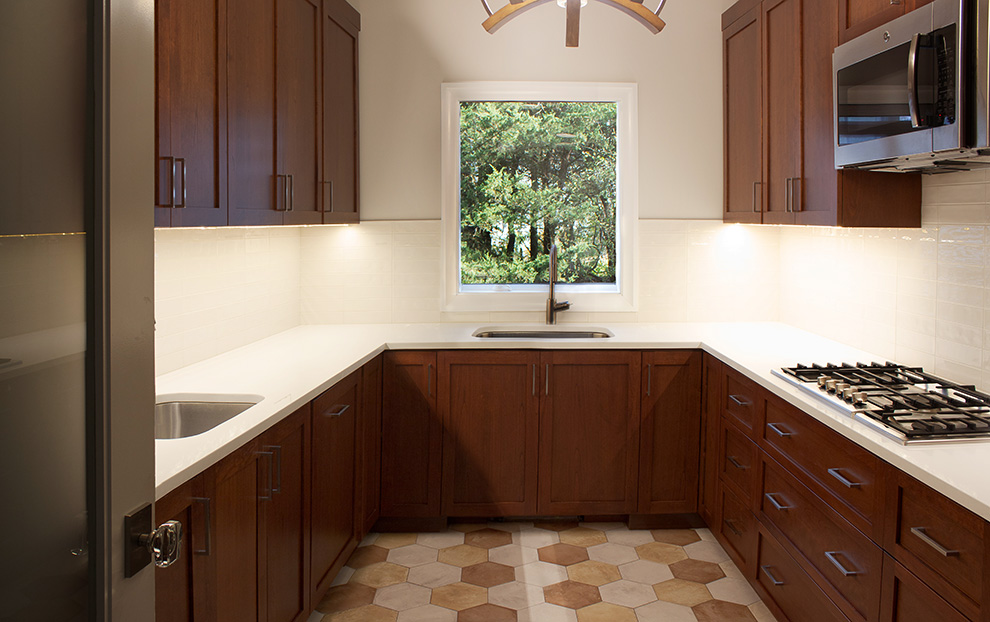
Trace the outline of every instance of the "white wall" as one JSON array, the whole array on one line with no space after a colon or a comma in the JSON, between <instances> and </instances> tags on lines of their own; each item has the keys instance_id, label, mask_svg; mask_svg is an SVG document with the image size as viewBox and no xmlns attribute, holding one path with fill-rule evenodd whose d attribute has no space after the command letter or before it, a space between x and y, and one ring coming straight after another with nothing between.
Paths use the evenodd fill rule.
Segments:
<instances>
[{"instance_id":1,"label":"white wall","mask_svg":"<svg viewBox=\"0 0 990 622\"><path fill-rule=\"evenodd\" d=\"M656 36L622 13L595 1L582 10L581 47L572 50L564 47L564 11L553 3L535 9L508 24L492 36L480 25L487 16L479 0L365 0L354 3L362 15L360 59L361 84L362 218L368 220L440 219L440 87L443 82L494 80L618 82L638 82L640 97L640 214L642 218L721 219L722 194L722 87L720 15L732 0L671 0L660 14L668 26ZM495 10L508 0L490 0Z\"/></svg>"}]
</instances>

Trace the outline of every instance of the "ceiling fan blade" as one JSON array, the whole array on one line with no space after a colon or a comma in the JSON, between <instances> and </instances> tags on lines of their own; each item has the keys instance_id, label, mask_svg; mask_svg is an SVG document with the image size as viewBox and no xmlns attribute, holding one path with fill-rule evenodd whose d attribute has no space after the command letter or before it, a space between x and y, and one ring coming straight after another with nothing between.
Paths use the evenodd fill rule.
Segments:
<instances>
[{"instance_id":1,"label":"ceiling fan blade","mask_svg":"<svg viewBox=\"0 0 990 622\"><path fill-rule=\"evenodd\" d=\"M554 1L555 0L519 0L515 2L510 2L490 16L482 25L489 33L494 33L509 21L529 10L538 6Z\"/></svg>"},{"instance_id":2,"label":"ceiling fan blade","mask_svg":"<svg viewBox=\"0 0 990 622\"><path fill-rule=\"evenodd\" d=\"M622 11L638 21L654 34L658 33L665 27L665 23L658 14L665 4L662 1L656 13L650 10L643 5L643 0L597 0L597 1Z\"/></svg>"}]
</instances>

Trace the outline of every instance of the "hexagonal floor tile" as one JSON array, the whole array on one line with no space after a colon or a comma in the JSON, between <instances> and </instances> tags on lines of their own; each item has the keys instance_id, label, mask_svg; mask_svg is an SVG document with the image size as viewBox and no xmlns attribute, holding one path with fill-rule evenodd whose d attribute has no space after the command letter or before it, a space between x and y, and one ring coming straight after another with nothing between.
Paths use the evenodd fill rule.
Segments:
<instances>
[{"instance_id":1,"label":"hexagonal floor tile","mask_svg":"<svg viewBox=\"0 0 990 622\"><path fill-rule=\"evenodd\" d=\"M458 531L464 533L468 533L487 528L487 524L483 522L478 522L476 523L463 523L453 524L449 526L449 529Z\"/></svg>"},{"instance_id":2,"label":"hexagonal floor tile","mask_svg":"<svg viewBox=\"0 0 990 622\"><path fill-rule=\"evenodd\" d=\"M329 589L315 610L325 613L337 612L372 604L374 600L376 589L359 583L349 583Z\"/></svg>"},{"instance_id":3,"label":"hexagonal floor tile","mask_svg":"<svg viewBox=\"0 0 990 622\"><path fill-rule=\"evenodd\" d=\"M688 556L683 548L674 545L658 542L653 542L636 547L635 551L640 559L669 565L688 558Z\"/></svg>"},{"instance_id":4,"label":"hexagonal floor tile","mask_svg":"<svg viewBox=\"0 0 990 622\"><path fill-rule=\"evenodd\" d=\"M746 606L752 605L760 600L759 597L747 581L739 579L729 578L723 578L707 584L708 589L716 600L725 601Z\"/></svg>"},{"instance_id":5,"label":"hexagonal floor tile","mask_svg":"<svg viewBox=\"0 0 990 622\"><path fill-rule=\"evenodd\" d=\"M485 603L487 599L487 592L484 588L464 583L457 583L437 588L432 591L431 604L458 611L478 606Z\"/></svg>"},{"instance_id":6,"label":"hexagonal floor tile","mask_svg":"<svg viewBox=\"0 0 990 622\"><path fill-rule=\"evenodd\" d=\"M409 569L388 562L384 562L364 567L356 571L349 581L352 583L358 583L377 588L381 588L396 584L405 582L407 580Z\"/></svg>"},{"instance_id":7,"label":"hexagonal floor tile","mask_svg":"<svg viewBox=\"0 0 990 622\"><path fill-rule=\"evenodd\" d=\"M607 533L607 538L609 542L634 547L656 541L650 531L640 530L615 530Z\"/></svg>"},{"instance_id":8,"label":"hexagonal floor tile","mask_svg":"<svg viewBox=\"0 0 990 622\"><path fill-rule=\"evenodd\" d=\"M479 530L465 534L465 544L474 546L485 549L490 549L506 545L512 543L512 535L506 531L502 531L489 528Z\"/></svg>"},{"instance_id":9,"label":"hexagonal floor tile","mask_svg":"<svg viewBox=\"0 0 990 622\"><path fill-rule=\"evenodd\" d=\"M635 610L639 622L697 622L697 618L691 608L663 601L654 601Z\"/></svg>"},{"instance_id":10,"label":"hexagonal floor tile","mask_svg":"<svg viewBox=\"0 0 990 622\"><path fill-rule=\"evenodd\" d=\"M487 526L492 529L513 533L519 532L525 530L534 528L533 522L527 522L523 521L517 522L513 521L509 522L497 521L490 521Z\"/></svg>"},{"instance_id":11,"label":"hexagonal floor tile","mask_svg":"<svg viewBox=\"0 0 990 622\"><path fill-rule=\"evenodd\" d=\"M602 602L597 604L586 607L577 611L578 622L637 622L637 618L635 612L631 609L617 605Z\"/></svg>"},{"instance_id":12,"label":"hexagonal floor tile","mask_svg":"<svg viewBox=\"0 0 990 622\"><path fill-rule=\"evenodd\" d=\"M670 565L670 569L674 577L705 584L718 580L726 576L721 567L717 564L700 560L690 559L686 559Z\"/></svg>"},{"instance_id":13,"label":"hexagonal floor tile","mask_svg":"<svg viewBox=\"0 0 990 622\"><path fill-rule=\"evenodd\" d=\"M554 544L560 542L558 533L534 528L512 534L512 542L524 546L536 549Z\"/></svg>"},{"instance_id":14,"label":"hexagonal floor tile","mask_svg":"<svg viewBox=\"0 0 990 622\"><path fill-rule=\"evenodd\" d=\"M464 543L465 534L458 531L445 531L447 532L429 533L422 533L417 536L417 544L438 549L453 547Z\"/></svg>"},{"instance_id":15,"label":"hexagonal floor tile","mask_svg":"<svg viewBox=\"0 0 990 622\"><path fill-rule=\"evenodd\" d=\"M575 610L570 609L547 603L543 603L518 612L518 622L577 622L577 616Z\"/></svg>"},{"instance_id":16,"label":"hexagonal floor tile","mask_svg":"<svg viewBox=\"0 0 990 622\"><path fill-rule=\"evenodd\" d=\"M557 532L578 528L579 525L577 521L552 521L550 522L538 522L534 523L534 527L540 529Z\"/></svg>"},{"instance_id":17,"label":"hexagonal floor tile","mask_svg":"<svg viewBox=\"0 0 990 622\"><path fill-rule=\"evenodd\" d=\"M359 569L372 564L386 561L389 550L381 547L372 545L373 546L364 546L357 548L348 560L346 566L356 569Z\"/></svg>"},{"instance_id":18,"label":"hexagonal floor tile","mask_svg":"<svg viewBox=\"0 0 990 622\"><path fill-rule=\"evenodd\" d=\"M367 605L362 607L328 615L324 618L325 622L394 622L397 620L398 612L374 605Z\"/></svg>"},{"instance_id":19,"label":"hexagonal floor tile","mask_svg":"<svg viewBox=\"0 0 990 622\"><path fill-rule=\"evenodd\" d=\"M402 611L430 604L431 589L410 583L403 583L379 589L375 595L374 604L390 609Z\"/></svg>"},{"instance_id":20,"label":"hexagonal floor tile","mask_svg":"<svg viewBox=\"0 0 990 622\"><path fill-rule=\"evenodd\" d=\"M545 562L552 563L563 566L567 566L584 561L588 560L589 556L586 548L560 543L538 549L538 555L540 560Z\"/></svg>"},{"instance_id":21,"label":"hexagonal floor tile","mask_svg":"<svg viewBox=\"0 0 990 622\"><path fill-rule=\"evenodd\" d=\"M584 527L577 527L559 533L560 542L576 546L588 547L600 544L608 542L605 532L595 529L591 529Z\"/></svg>"},{"instance_id":22,"label":"hexagonal floor tile","mask_svg":"<svg viewBox=\"0 0 990 622\"><path fill-rule=\"evenodd\" d=\"M567 580L563 582L544 587L544 598L548 603L576 610L603 601L598 588L587 584Z\"/></svg>"},{"instance_id":23,"label":"hexagonal floor tile","mask_svg":"<svg viewBox=\"0 0 990 622\"><path fill-rule=\"evenodd\" d=\"M701 540L699 534L693 530L686 529L680 530L653 530L651 533L655 541L681 546L685 546Z\"/></svg>"},{"instance_id":24,"label":"hexagonal floor tile","mask_svg":"<svg viewBox=\"0 0 990 622\"><path fill-rule=\"evenodd\" d=\"M400 611L396 622L457 622L457 612L452 610L432 605L425 605L417 608L404 611Z\"/></svg>"},{"instance_id":25,"label":"hexagonal floor tile","mask_svg":"<svg viewBox=\"0 0 990 622\"><path fill-rule=\"evenodd\" d=\"M514 581L489 588L488 593L488 602L515 610L522 610L545 602L543 589L537 586Z\"/></svg>"},{"instance_id":26,"label":"hexagonal floor tile","mask_svg":"<svg viewBox=\"0 0 990 622\"><path fill-rule=\"evenodd\" d=\"M633 547L611 543L607 543L590 547L587 549L590 559L616 565L616 566L633 561L639 558L636 551Z\"/></svg>"},{"instance_id":27,"label":"hexagonal floor tile","mask_svg":"<svg viewBox=\"0 0 990 622\"><path fill-rule=\"evenodd\" d=\"M756 622L756 618L749 609L745 606L718 600L712 600L693 607L693 611L699 622Z\"/></svg>"},{"instance_id":28,"label":"hexagonal floor tile","mask_svg":"<svg viewBox=\"0 0 990 622\"><path fill-rule=\"evenodd\" d=\"M437 561L438 553L437 549L417 544L414 544L396 548L389 551L387 561L407 567L413 567Z\"/></svg>"},{"instance_id":29,"label":"hexagonal floor tile","mask_svg":"<svg viewBox=\"0 0 990 622\"><path fill-rule=\"evenodd\" d=\"M599 586L622 579L617 566L610 564L593 560L584 562L567 567L567 575L571 580L589 584L595 586Z\"/></svg>"},{"instance_id":30,"label":"hexagonal floor tile","mask_svg":"<svg viewBox=\"0 0 990 622\"><path fill-rule=\"evenodd\" d=\"M603 602L634 608L647 604L657 599L652 586L626 580L622 580L604 585L599 588Z\"/></svg>"},{"instance_id":31,"label":"hexagonal floor tile","mask_svg":"<svg viewBox=\"0 0 990 622\"><path fill-rule=\"evenodd\" d=\"M669 566L645 560L637 560L618 567L623 579L651 586L658 583L674 578Z\"/></svg>"},{"instance_id":32,"label":"hexagonal floor tile","mask_svg":"<svg viewBox=\"0 0 990 622\"><path fill-rule=\"evenodd\" d=\"M464 567L488 561L488 550L465 544L439 550L438 561L455 566Z\"/></svg>"},{"instance_id":33,"label":"hexagonal floor tile","mask_svg":"<svg viewBox=\"0 0 990 622\"><path fill-rule=\"evenodd\" d=\"M411 583L418 584L431 589L454 583L459 582L461 577L461 568L437 562L434 562L410 568L407 580Z\"/></svg>"},{"instance_id":34,"label":"hexagonal floor tile","mask_svg":"<svg viewBox=\"0 0 990 622\"><path fill-rule=\"evenodd\" d=\"M464 610L459 613L457 618L458 622L517 622L517 615L515 611L502 607L491 604L485 604L479 606Z\"/></svg>"},{"instance_id":35,"label":"hexagonal floor tile","mask_svg":"<svg viewBox=\"0 0 990 622\"><path fill-rule=\"evenodd\" d=\"M564 567L543 562L533 562L515 568L515 580L521 582L542 587L567 580L568 574Z\"/></svg>"},{"instance_id":36,"label":"hexagonal floor tile","mask_svg":"<svg viewBox=\"0 0 990 622\"><path fill-rule=\"evenodd\" d=\"M466 567L462 569L461 578L462 582L489 588L498 585L511 582L515 580L514 568L509 566L491 562L485 562L478 564Z\"/></svg>"},{"instance_id":37,"label":"hexagonal floor tile","mask_svg":"<svg viewBox=\"0 0 990 622\"><path fill-rule=\"evenodd\" d=\"M511 544L504 546L489 550L489 561L490 561L514 567L537 561L539 557L536 549L516 544Z\"/></svg>"},{"instance_id":38,"label":"hexagonal floor tile","mask_svg":"<svg viewBox=\"0 0 990 622\"><path fill-rule=\"evenodd\" d=\"M374 545L387 549L392 549L416 543L417 538L417 534L409 533L386 533L380 535Z\"/></svg>"},{"instance_id":39,"label":"hexagonal floor tile","mask_svg":"<svg viewBox=\"0 0 990 622\"><path fill-rule=\"evenodd\" d=\"M658 599L689 607L693 607L713 599L711 594L704 585L697 583L680 579L674 579L652 586Z\"/></svg>"},{"instance_id":40,"label":"hexagonal floor tile","mask_svg":"<svg viewBox=\"0 0 990 622\"><path fill-rule=\"evenodd\" d=\"M698 559L715 563L720 563L725 561L729 561L729 557L717 542L700 541L683 547L686 554L693 559Z\"/></svg>"}]
</instances>

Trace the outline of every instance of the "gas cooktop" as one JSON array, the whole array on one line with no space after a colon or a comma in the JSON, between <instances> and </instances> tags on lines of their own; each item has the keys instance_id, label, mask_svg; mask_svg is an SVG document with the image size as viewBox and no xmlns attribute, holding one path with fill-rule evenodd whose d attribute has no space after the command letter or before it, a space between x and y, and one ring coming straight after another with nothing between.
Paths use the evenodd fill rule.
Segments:
<instances>
[{"instance_id":1,"label":"gas cooktop","mask_svg":"<svg viewBox=\"0 0 990 622\"><path fill-rule=\"evenodd\" d=\"M904 444L985 440L990 439L990 395L979 392L974 386L960 385L927 373L923 369L890 363L854 364L803 365L773 370L774 374L826 401L834 407Z\"/></svg>"}]
</instances>

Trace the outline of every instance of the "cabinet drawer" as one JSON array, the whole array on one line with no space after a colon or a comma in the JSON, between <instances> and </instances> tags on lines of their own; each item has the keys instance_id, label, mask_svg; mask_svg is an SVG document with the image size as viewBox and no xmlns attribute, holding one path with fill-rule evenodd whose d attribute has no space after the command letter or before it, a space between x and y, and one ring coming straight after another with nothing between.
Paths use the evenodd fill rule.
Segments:
<instances>
[{"instance_id":1,"label":"cabinet drawer","mask_svg":"<svg viewBox=\"0 0 990 622\"><path fill-rule=\"evenodd\" d=\"M751 435L755 432L765 402L763 389L737 372L727 369L724 378L723 393L723 414L732 419Z\"/></svg>"},{"instance_id":2,"label":"cabinet drawer","mask_svg":"<svg viewBox=\"0 0 990 622\"><path fill-rule=\"evenodd\" d=\"M876 457L815 420L810 416L784 403L773 399L767 402L766 422L762 429L763 440L770 451L789 461L820 486L819 493L827 497L832 496L850 509L856 515L848 517L855 523L863 523L864 528L869 528L880 520L877 514L879 494L879 463ZM850 514L840 507L839 513Z\"/></svg>"},{"instance_id":3,"label":"cabinet drawer","mask_svg":"<svg viewBox=\"0 0 990 622\"><path fill-rule=\"evenodd\" d=\"M777 605L792 622L832 622L848 620L789 555L767 534L761 532L757 535L759 539L757 580Z\"/></svg>"},{"instance_id":4,"label":"cabinet drawer","mask_svg":"<svg viewBox=\"0 0 990 622\"><path fill-rule=\"evenodd\" d=\"M749 509L749 504L742 501L732 492L723 487L721 503L722 513L718 530L737 557L736 563L741 562L740 567L745 567L747 562L751 561L755 553L757 537L757 521Z\"/></svg>"},{"instance_id":5,"label":"cabinet drawer","mask_svg":"<svg viewBox=\"0 0 990 622\"><path fill-rule=\"evenodd\" d=\"M761 493L761 514L782 533L832 587L836 589L867 621L876 619L881 583L882 551L865 536L770 460L765 460Z\"/></svg>"},{"instance_id":6,"label":"cabinet drawer","mask_svg":"<svg viewBox=\"0 0 990 622\"><path fill-rule=\"evenodd\" d=\"M746 499L751 497L755 487L758 459L758 448L741 432L727 421L723 421L720 460L720 471L723 481L736 488L735 492Z\"/></svg>"},{"instance_id":7,"label":"cabinet drawer","mask_svg":"<svg viewBox=\"0 0 990 622\"><path fill-rule=\"evenodd\" d=\"M896 518L893 530L893 546L888 542L888 548L898 560L917 572L924 572L915 568L919 563L960 590L978 605L981 601L984 576L984 520L904 473L896 472Z\"/></svg>"},{"instance_id":8,"label":"cabinet drawer","mask_svg":"<svg viewBox=\"0 0 990 622\"><path fill-rule=\"evenodd\" d=\"M884 556L883 594L881 604L881 622L967 622L967 618L956 610L937 593L889 556Z\"/></svg>"}]
</instances>

